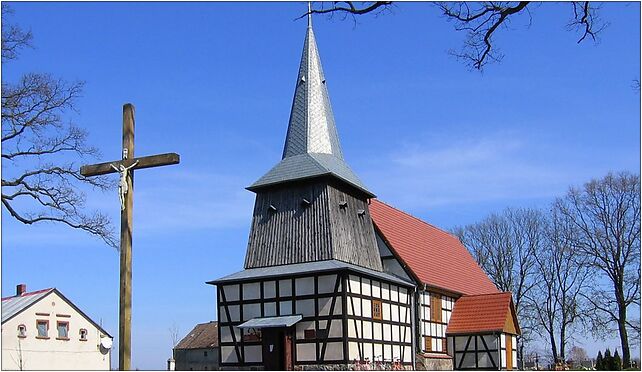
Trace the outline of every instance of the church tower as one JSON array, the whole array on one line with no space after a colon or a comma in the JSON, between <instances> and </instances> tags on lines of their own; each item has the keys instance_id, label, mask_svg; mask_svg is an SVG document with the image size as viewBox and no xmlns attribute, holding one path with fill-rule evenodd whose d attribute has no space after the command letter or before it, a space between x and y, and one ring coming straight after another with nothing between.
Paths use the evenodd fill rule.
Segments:
<instances>
[{"instance_id":1,"label":"church tower","mask_svg":"<svg viewBox=\"0 0 642 372\"><path fill-rule=\"evenodd\" d=\"M246 369L261 368L267 370L350 369L352 364L375 359L409 368L413 365L413 283L384 271L367 201L375 196L362 183L345 161L334 121L327 87L311 22L308 17L308 24L294 95L282 158L274 167L246 189L257 193L243 270L208 283L217 286L217 318L219 322L220 365L222 369Z\"/></svg>"},{"instance_id":2,"label":"church tower","mask_svg":"<svg viewBox=\"0 0 642 372\"><path fill-rule=\"evenodd\" d=\"M345 161L341 148L313 29L309 20L296 84L282 160L247 189L257 193L245 262L245 269L335 259L382 272L373 227L366 200L374 196L362 183Z\"/></svg>"}]
</instances>

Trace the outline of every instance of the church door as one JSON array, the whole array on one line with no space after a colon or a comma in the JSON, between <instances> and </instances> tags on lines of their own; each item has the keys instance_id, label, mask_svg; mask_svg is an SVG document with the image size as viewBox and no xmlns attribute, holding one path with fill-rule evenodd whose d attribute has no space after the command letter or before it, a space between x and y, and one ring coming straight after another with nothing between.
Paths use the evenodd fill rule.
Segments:
<instances>
[{"instance_id":1,"label":"church door","mask_svg":"<svg viewBox=\"0 0 642 372\"><path fill-rule=\"evenodd\" d=\"M263 362L265 370L293 370L293 353L292 330L287 328L266 328L262 330L262 338L263 342L262 349Z\"/></svg>"}]
</instances>

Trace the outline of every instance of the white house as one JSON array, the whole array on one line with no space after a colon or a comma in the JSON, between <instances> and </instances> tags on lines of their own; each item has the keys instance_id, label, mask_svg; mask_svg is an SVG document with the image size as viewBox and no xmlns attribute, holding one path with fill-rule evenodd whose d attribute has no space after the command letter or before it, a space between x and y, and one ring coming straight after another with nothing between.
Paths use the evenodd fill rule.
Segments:
<instances>
[{"instance_id":1,"label":"white house","mask_svg":"<svg viewBox=\"0 0 642 372\"><path fill-rule=\"evenodd\" d=\"M112 339L110 335L56 289L52 288L26 293L26 285L19 284L15 296L2 298L2 370L109 370Z\"/></svg>"}]
</instances>

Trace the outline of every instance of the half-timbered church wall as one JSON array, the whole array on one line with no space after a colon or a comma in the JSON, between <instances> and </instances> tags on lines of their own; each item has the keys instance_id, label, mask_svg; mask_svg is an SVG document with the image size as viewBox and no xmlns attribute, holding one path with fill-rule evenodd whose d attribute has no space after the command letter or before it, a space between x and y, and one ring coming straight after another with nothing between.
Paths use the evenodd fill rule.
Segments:
<instances>
[{"instance_id":1,"label":"half-timbered church wall","mask_svg":"<svg viewBox=\"0 0 642 372\"><path fill-rule=\"evenodd\" d=\"M240 329L240 325L252 319L296 315L301 315L301 319L294 325L292 333L293 361L295 365L319 365L326 364L343 365L346 369L349 364L366 360L392 362L397 361L411 367L413 358L412 286L394 277L372 272L367 275L355 271L347 270L337 272L300 273L292 276L286 275L239 281L234 278L222 278L219 282L217 295L219 299L218 316L220 333L221 367L263 366L262 349L263 341L261 329Z\"/></svg>"}]
</instances>

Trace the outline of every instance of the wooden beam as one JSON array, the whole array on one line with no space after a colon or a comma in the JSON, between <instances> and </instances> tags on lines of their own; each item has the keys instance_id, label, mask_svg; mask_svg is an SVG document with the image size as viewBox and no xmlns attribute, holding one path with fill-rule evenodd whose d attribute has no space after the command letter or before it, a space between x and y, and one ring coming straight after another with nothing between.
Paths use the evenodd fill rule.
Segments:
<instances>
[{"instance_id":1,"label":"wooden beam","mask_svg":"<svg viewBox=\"0 0 642 372\"><path fill-rule=\"evenodd\" d=\"M131 159L124 161L118 161L101 163L90 165L82 166L80 171L82 176L92 176L108 174L117 172L111 167L112 164L116 166L122 163L127 167L138 160L138 164L132 169L135 170L161 166L179 164L180 162L180 156L175 153L167 153L162 154L142 157Z\"/></svg>"}]
</instances>

